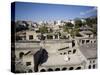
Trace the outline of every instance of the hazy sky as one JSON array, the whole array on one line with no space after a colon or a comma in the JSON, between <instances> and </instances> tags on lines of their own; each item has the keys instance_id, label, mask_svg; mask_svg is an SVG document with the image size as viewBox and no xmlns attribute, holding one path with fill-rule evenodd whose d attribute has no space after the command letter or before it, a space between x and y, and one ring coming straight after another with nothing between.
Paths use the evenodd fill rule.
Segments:
<instances>
[{"instance_id":1,"label":"hazy sky","mask_svg":"<svg viewBox=\"0 0 100 75\"><path fill-rule=\"evenodd\" d=\"M15 9L15 20L28 20L35 21L39 21L48 20L46 21L51 20L63 20L67 19L82 18L92 16L97 14L97 13L96 9L98 8L91 6L81 6L67 5L50 4L33 3L20 2L16 2Z\"/></svg>"}]
</instances>

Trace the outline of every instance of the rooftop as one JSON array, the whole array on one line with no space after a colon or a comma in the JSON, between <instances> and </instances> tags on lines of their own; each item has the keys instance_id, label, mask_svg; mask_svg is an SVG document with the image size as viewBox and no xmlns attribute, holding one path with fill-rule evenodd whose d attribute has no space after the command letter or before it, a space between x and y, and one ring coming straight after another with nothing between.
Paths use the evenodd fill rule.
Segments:
<instances>
[{"instance_id":1,"label":"rooftop","mask_svg":"<svg viewBox=\"0 0 100 75\"><path fill-rule=\"evenodd\" d=\"M86 44L79 47L80 50L87 59L92 58L96 58L97 56L97 44L96 43L92 43L90 44Z\"/></svg>"},{"instance_id":2,"label":"rooftop","mask_svg":"<svg viewBox=\"0 0 100 75\"><path fill-rule=\"evenodd\" d=\"M63 65L71 65L80 64L84 61L82 60L81 60L80 56L76 55L70 55L68 56L64 55L52 54L53 55L49 55L48 60L40 66L50 66ZM69 60L69 58L70 58L70 59Z\"/></svg>"}]
</instances>

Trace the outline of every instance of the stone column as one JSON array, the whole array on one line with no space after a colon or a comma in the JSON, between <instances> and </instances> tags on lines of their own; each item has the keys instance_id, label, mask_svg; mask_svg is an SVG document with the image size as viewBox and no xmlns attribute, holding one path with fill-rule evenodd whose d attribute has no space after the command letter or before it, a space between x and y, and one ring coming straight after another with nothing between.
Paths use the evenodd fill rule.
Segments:
<instances>
[{"instance_id":1,"label":"stone column","mask_svg":"<svg viewBox=\"0 0 100 75\"><path fill-rule=\"evenodd\" d=\"M58 36L58 41L60 38L58 34Z\"/></svg>"},{"instance_id":2,"label":"stone column","mask_svg":"<svg viewBox=\"0 0 100 75\"><path fill-rule=\"evenodd\" d=\"M53 36L53 39L55 39L55 35L51 35Z\"/></svg>"}]
</instances>

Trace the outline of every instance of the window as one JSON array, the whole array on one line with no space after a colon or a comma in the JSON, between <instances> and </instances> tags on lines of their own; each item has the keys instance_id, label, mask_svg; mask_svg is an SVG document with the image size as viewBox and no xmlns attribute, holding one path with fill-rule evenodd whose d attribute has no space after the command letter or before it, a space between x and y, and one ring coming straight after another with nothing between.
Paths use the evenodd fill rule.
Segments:
<instances>
[{"instance_id":1,"label":"window","mask_svg":"<svg viewBox=\"0 0 100 75\"><path fill-rule=\"evenodd\" d=\"M67 39L67 37L65 36L63 36L62 39Z\"/></svg>"},{"instance_id":2,"label":"window","mask_svg":"<svg viewBox=\"0 0 100 75\"><path fill-rule=\"evenodd\" d=\"M91 59L90 62L91 64Z\"/></svg>"},{"instance_id":3,"label":"window","mask_svg":"<svg viewBox=\"0 0 100 75\"><path fill-rule=\"evenodd\" d=\"M41 69L40 72L45 72L46 70L45 69Z\"/></svg>"},{"instance_id":4,"label":"window","mask_svg":"<svg viewBox=\"0 0 100 75\"><path fill-rule=\"evenodd\" d=\"M68 53L69 55L71 52L71 50L69 50Z\"/></svg>"},{"instance_id":5,"label":"window","mask_svg":"<svg viewBox=\"0 0 100 75\"><path fill-rule=\"evenodd\" d=\"M51 35L47 35L47 39L53 39L53 36Z\"/></svg>"},{"instance_id":6,"label":"window","mask_svg":"<svg viewBox=\"0 0 100 75\"><path fill-rule=\"evenodd\" d=\"M66 52L64 52L64 54L65 56Z\"/></svg>"},{"instance_id":7,"label":"window","mask_svg":"<svg viewBox=\"0 0 100 75\"><path fill-rule=\"evenodd\" d=\"M89 36L90 38L91 34L89 34Z\"/></svg>"},{"instance_id":8,"label":"window","mask_svg":"<svg viewBox=\"0 0 100 75\"><path fill-rule=\"evenodd\" d=\"M85 40L82 40L82 44L86 43L85 42Z\"/></svg>"},{"instance_id":9,"label":"window","mask_svg":"<svg viewBox=\"0 0 100 75\"><path fill-rule=\"evenodd\" d=\"M72 41L72 47L76 46L75 45L75 41L73 39Z\"/></svg>"},{"instance_id":10,"label":"window","mask_svg":"<svg viewBox=\"0 0 100 75\"><path fill-rule=\"evenodd\" d=\"M93 66L93 69L95 69L95 63Z\"/></svg>"},{"instance_id":11,"label":"window","mask_svg":"<svg viewBox=\"0 0 100 75\"><path fill-rule=\"evenodd\" d=\"M62 55L62 53L59 54Z\"/></svg>"},{"instance_id":12,"label":"window","mask_svg":"<svg viewBox=\"0 0 100 75\"><path fill-rule=\"evenodd\" d=\"M96 43L96 40L93 42Z\"/></svg>"},{"instance_id":13,"label":"window","mask_svg":"<svg viewBox=\"0 0 100 75\"><path fill-rule=\"evenodd\" d=\"M32 65L31 64L31 62L26 62L26 66Z\"/></svg>"},{"instance_id":14,"label":"window","mask_svg":"<svg viewBox=\"0 0 100 75\"><path fill-rule=\"evenodd\" d=\"M48 71L53 71L53 69L49 68Z\"/></svg>"},{"instance_id":15,"label":"window","mask_svg":"<svg viewBox=\"0 0 100 75\"><path fill-rule=\"evenodd\" d=\"M19 58L22 58L24 54L25 53L21 52L19 54Z\"/></svg>"},{"instance_id":16,"label":"window","mask_svg":"<svg viewBox=\"0 0 100 75\"><path fill-rule=\"evenodd\" d=\"M89 43L90 40L86 40L86 43Z\"/></svg>"},{"instance_id":17,"label":"window","mask_svg":"<svg viewBox=\"0 0 100 75\"><path fill-rule=\"evenodd\" d=\"M91 69L91 65L89 65L88 68Z\"/></svg>"},{"instance_id":18,"label":"window","mask_svg":"<svg viewBox=\"0 0 100 75\"><path fill-rule=\"evenodd\" d=\"M93 60L93 63L95 63L95 60Z\"/></svg>"},{"instance_id":19,"label":"window","mask_svg":"<svg viewBox=\"0 0 100 75\"><path fill-rule=\"evenodd\" d=\"M40 30L36 30L36 33L40 33Z\"/></svg>"},{"instance_id":20,"label":"window","mask_svg":"<svg viewBox=\"0 0 100 75\"><path fill-rule=\"evenodd\" d=\"M29 35L29 40L32 40L33 39L33 35Z\"/></svg>"},{"instance_id":21,"label":"window","mask_svg":"<svg viewBox=\"0 0 100 75\"><path fill-rule=\"evenodd\" d=\"M67 59L70 60L70 57Z\"/></svg>"},{"instance_id":22,"label":"window","mask_svg":"<svg viewBox=\"0 0 100 75\"><path fill-rule=\"evenodd\" d=\"M17 40L22 40L21 36L16 36L16 40L19 41Z\"/></svg>"},{"instance_id":23,"label":"window","mask_svg":"<svg viewBox=\"0 0 100 75\"><path fill-rule=\"evenodd\" d=\"M76 49L74 49L73 52L74 55L76 53Z\"/></svg>"}]
</instances>

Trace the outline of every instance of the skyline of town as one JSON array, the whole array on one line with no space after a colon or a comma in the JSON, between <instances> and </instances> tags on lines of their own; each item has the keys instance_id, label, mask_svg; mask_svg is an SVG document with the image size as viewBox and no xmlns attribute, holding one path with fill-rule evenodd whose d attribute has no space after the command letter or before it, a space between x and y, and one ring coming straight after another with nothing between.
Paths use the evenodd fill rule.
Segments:
<instances>
[{"instance_id":1,"label":"skyline of town","mask_svg":"<svg viewBox=\"0 0 100 75\"><path fill-rule=\"evenodd\" d=\"M82 6L76 5L78 6L74 5L69 5L53 4L47 4L43 3L45 4L37 3L29 3L21 2L17 2L15 8L16 12L15 10L15 20L21 20L36 21L52 21L57 20L55 21L60 20L66 20L66 19L70 20L70 19L72 20L76 18L86 18L92 16L96 16L97 14L97 7L89 6Z\"/></svg>"}]
</instances>

